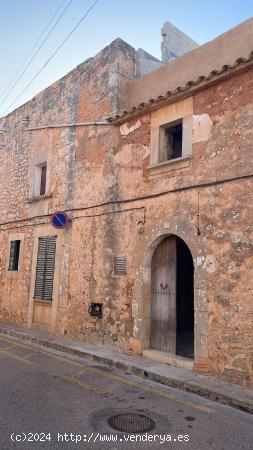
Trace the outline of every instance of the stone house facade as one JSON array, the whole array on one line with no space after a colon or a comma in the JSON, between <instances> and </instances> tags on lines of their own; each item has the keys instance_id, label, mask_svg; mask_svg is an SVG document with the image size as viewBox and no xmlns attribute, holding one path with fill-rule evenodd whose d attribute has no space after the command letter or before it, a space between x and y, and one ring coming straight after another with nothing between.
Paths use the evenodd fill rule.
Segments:
<instances>
[{"instance_id":1,"label":"stone house facade","mask_svg":"<svg viewBox=\"0 0 253 450\"><path fill-rule=\"evenodd\" d=\"M136 78L136 52L131 46L118 39L27 103L0 120L0 319L30 327L44 328L60 336L64 335L89 342L117 346L121 351L138 353L157 360L166 360L171 364L218 375L232 381L249 385L253 383L253 304L252 300L253 238L251 202L253 171L253 23L251 19L221 36L140 78ZM67 214L69 221L67 228L59 229L52 226L51 217L57 210Z\"/></svg>"}]
</instances>

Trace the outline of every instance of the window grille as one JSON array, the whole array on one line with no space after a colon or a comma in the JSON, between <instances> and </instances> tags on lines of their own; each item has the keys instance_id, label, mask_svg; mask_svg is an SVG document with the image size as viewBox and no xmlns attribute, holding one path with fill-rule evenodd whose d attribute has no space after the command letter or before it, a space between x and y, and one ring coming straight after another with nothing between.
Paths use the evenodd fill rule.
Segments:
<instances>
[{"instance_id":1,"label":"window grille","mask_svg":"<svg viewBox=\"0 0 253 450\"><path fill-rule=\"evenodd\" d=\"M119 257L114 257L114 274L117 275L126 275L127 271L126 270L126 259L125 257L117 256Z\"/></svg>"}]
</instances>

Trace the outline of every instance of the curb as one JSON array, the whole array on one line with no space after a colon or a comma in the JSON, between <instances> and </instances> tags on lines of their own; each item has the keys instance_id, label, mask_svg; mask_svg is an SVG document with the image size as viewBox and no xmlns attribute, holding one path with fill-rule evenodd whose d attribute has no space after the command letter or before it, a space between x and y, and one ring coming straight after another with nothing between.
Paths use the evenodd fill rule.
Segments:
<instances>
[{"instance_id":1,"label":"curb","mask_svg":"<svg viewBox=\"0 0 253 450\"><path fill-rule=\"evenodd\" d=\"M84 350L83 351L73 348L55 343L49 340L37 337L21 332L14 331L8 328L0 327L0 335L12 337L18 340L25 341L39 346L82 358L86 360L94 361L123 371L128 371L133 375L159 383L163 385L167 386L195 394L206 399L220 403L250 414L253 414L253 402L241 399L236 396L233 397L225 394L218 390L212 389L205 386L201 386L198 382L194 383L186 380L180 380L170 377L164 376L148 370L146 370L135 365L125 363L116 359L96 355Z\"/></svg>"}]
</instances>

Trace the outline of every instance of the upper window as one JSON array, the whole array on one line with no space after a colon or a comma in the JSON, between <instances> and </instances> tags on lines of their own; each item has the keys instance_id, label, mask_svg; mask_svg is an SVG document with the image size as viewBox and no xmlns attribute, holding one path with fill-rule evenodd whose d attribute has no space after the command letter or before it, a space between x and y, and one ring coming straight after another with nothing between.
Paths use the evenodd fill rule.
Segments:
<instances>
[{"instance_id":1,"label":"upper window","mask_svg":"<svg viewBox=\"0 0 253 450\"><path fill-rule=\"evenodd\" d=\"M34 181L34 195L37 196L41 196L46 194L47 182L47 163L42 163L44 164L37 165L35 166Z\"/></svg>"},{"instance_id":2,"label":"upper window","mask_svg":"<svg viewBox=\"0 0 253 450\"><path fill-rule=\"evenodd\" d=\"M19 240L12 240L10 243L10 247L9 266L9 270L13 271L17 271L19 267L20 246L21 241Z\"/></svg>"},{"instance_id":3,"label":"upper window","mask_svg":"<svg viewBox=\"0 0 253 450\"><path fill-rule=\"evenodd\" d=\"M192 153L192 137L193 115L193 103L192 98L188 98L166 106L151 112L151 129L150 138L151 144L150 167L152 169L156 169L155 171L151 171L151 176L168 171L189 166Z\"/></svg>"},{"instance_id":4,"label":"upper window","mask_svg":"<svg viewBox=\"0 0 253 450\"><path fill-rule=\"evenodd\" d=\"M46 192L46 178L47 170L47 166L46 164L42 166L41 167L40 185L40 195L44 195Z\"/></svg>"},{"instance_id":5,"label":"upper window","mask_svg":"<svg viewBox=\"0 0 253 450\"><path fill-rule=\"evenodd\" d=\"M159 162L165 161L177 158L182 157L182 135L183 131L182 124L182 120L178 120L168 125L162 126L160 128L160 139L159 158Z\"/></svg>"}]
</instances>

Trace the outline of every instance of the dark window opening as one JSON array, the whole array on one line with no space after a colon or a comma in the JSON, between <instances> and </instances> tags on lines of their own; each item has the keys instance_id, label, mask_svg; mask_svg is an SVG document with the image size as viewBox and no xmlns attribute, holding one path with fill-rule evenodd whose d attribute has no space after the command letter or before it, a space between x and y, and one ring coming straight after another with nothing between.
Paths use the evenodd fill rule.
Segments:
<instances>
[{"instance_id":1,"label":"dark window opening","mask_svg":"<svg viewBox=\"0 0 253 450\"><path fill-rule=\"evenodd\" d=\"M9 270L13 271L17 271L18 269L19 264L20 246L20 240L12 240L10 244L10 249L9 266Z\"/></svg>"},{"instance_id":2,"label":"dark window opening","mask_svg":"<svg viewBox=\"0 0 253 450\"><path fill-rule=\"evenodd\" d=\"M165 161L182 157L182 139L183 133L182 120L173 123L165 127L161 127L160 136L160 155L159 159L161 163L161 161Z\"/></svg>"},{"instance_id":3,"label":"dark window opening","mask_svg":"<svg viewBox=\"0 0 253 450\"><path fill-rule=\"evenodd\" d=\"M47 166L46 164L42 166L41 165L41 170L40 187L40 195L44 195L46 192L46 176L47 170Z\"/></svg>"}]
</instances>

